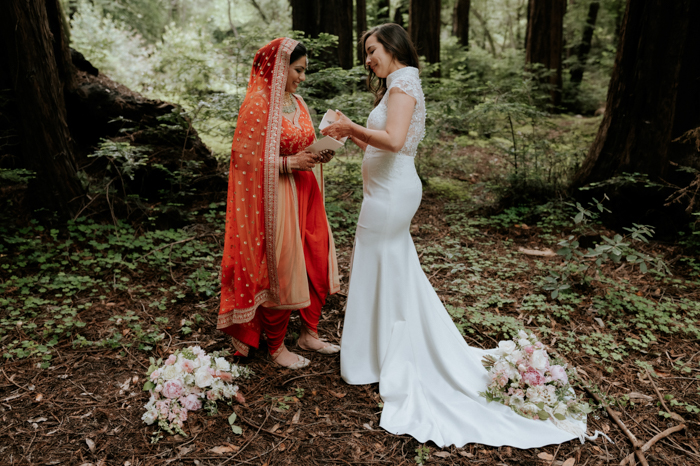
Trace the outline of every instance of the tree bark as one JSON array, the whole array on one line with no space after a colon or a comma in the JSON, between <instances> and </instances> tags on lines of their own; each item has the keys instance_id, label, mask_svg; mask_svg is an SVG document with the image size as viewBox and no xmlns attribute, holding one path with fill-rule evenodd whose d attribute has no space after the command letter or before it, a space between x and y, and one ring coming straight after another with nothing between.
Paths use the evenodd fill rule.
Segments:
<instances>
[{"instance_id":1,"label":"tree bark","mask_svg":"<svg viewBox=\"0 0 700 466\"><path fill-rule=\"evenodd\" d=\"M570 75L571 83L577 86L582 82L586 61L591 48L592 40L598 13L600 6L600 2L596 0L590 3L589 7L586 24L584 28L583 35L581 43L576 46L574 51L577 57L577 63L570 69Z\"/></svg>"},{"instance_id":2,"label":"tree bark","mask_svg":"<svg viewBox=\"0 0 700 466\"><path fill-rule=\"evenodd\" d=\"M469 43L469 13L471 0L457 0L453 14L453 19L452 34L458 39L460 44L468 49Z\"/></svg>"},{"instance_id":3,"label":"tree bark","mask_svg":"<svg viewBox=\"0 0 700 466\"><path fill-rule=\"evenodd\" d=\"M61 23L61 11L59 0L6 0L0 18L0 32L4 46L5 70L18 102L20 141L23 154L29 168L36 172L36 178L31 182L29 187L34 205L56 213L60 220L65 220L76 214L82 205L84 191L77 175L72 142L68 126L64 95L67 87L71 88L73 84L70 57Z\"/></svg>"},{"instance_id":4,"label":"tree bark","mask_svg":"<svg viewBox=\"0 0 700 466\"><path fill-rule=\"evenodd\" d=\"M396 7L394 14L393 22L405 28L406 26L404 22L403 15L407 11L406 4L405 0L401 0Z\"/></svg>"},{"instance_id":5,"label":"tree bark","mask_svg":"<svg viewBox=\"0 0 700 466\"><path fill-rule=\"evenodd\" d=\"M318 37L320 30L320 10L321 4L320 0L289 0L292 11L292 30L301 31L306 35L313 38Z\"/></svg>"},{"instance_id":6,"label":"tree bark","mask_svg":"<svg viewBox=\"0 0 700 466\"><path fill-rule=\"evenodd\" d=\"M425 56L426 61L431 64L440 62L440 28L441 0L410 0L409 9L409 35L418 52L419 56ZM439 68L435 75L439 77Z\"/></svg>"},{"instance_id":7,"label":"tree bark","mask_svg":"<svg viewBox=\"0 0 700 466\"><path fill-rule=\"evenodd\" d=\"M554 109L561 104L562 76L563 28L563 21L566 5L565 0L531 0L529 9L527 43L526 50L526 65L541 64L545 70L550 70L550 75L541 81L550 86L550 103Z\"/></svg>"},{"instance_id":8,"label":"tree bark","mask_svg":"<svg viewBox=\"0 0 700 466\"><path fill-rule=\"evenodd\" d=\"M382 24L390 22L390 0L377 0L377 8L378 12L377 17L377 24Z\"/></svg>"},{"instance_id":9,"label":"tree bark","mask_svg":"<svg viewBox=\"0 0 700 466\"><path fill-rule=\"evenodd\" d=\"M357 45L357 51L356 49L358 63L362 64L363 50L363 46L359 41L363 34L368 30L367 25L367 19L366 0L356 0L355 8L356 20L356 37L358 42Z\"/></svg>"},{"instance_id":10,"label":"tree bark","mask_svg":"<svg viewBox=\"0 0 700 466\"><path fill-rule=\"evenodd\" d=\"M353 65L353 0L325 0L324 3L327 13L328 23L324 21L329 27L324 31L338 36L338 46L337 53L339 65L344 69L350 69Z\"/></svg>"},{"instance_id":11,"label":"tree bark","mask_svg":"<svg viewBox=\"0 0 700 466\"><path fill-rule=\"evenodd\" d=\"M700 21L700 3L694 0L678 0L670 3L664 0L629 1L623 19L615 64L610 83L605 113L596 138L586 158L571 184L575 187L607 179L625 172L646 174L654 181L669 175L672 141L700 125L700 33L696 26Z\"/></svg>"}]
</instances>

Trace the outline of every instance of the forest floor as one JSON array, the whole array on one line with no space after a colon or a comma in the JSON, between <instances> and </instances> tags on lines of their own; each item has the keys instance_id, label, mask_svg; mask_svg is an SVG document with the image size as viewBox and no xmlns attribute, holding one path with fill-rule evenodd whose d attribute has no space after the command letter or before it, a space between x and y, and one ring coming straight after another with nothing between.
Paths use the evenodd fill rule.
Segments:
<instances>
[{"instance_id":1,"label":"forest floor","mask_svg":"<svg viewBox=\"0 0 700 466\"><path fill-rule=\"evenodd\" d=\"M420 443L408 436L394 436L378 427L382 407L377 384L350 387L340 379L339 356L300 352L311 360L310 367L294 372L279 368L265 357L265 346L247 358L228 358L253 370L255 376L238 382L246 403L220 406L220 414L191 413L184 427L189 436L166 436L152 445L153 427L140 420L149 394L141 391L150 357L165 357L175 349L197 344L207 351L232 350L227 336L215 329L218 306L216 266L220 256L222 203L200 208L194 227L150 236L148 244L136 241L137 233L125 227L111 229L84 222L74 224L70 237L32 225L15 234L14 247L0 253L1 345L6 358L0 368L0 465L42 464L101 465L210 465L453 464L573 466L618 464L634 451L629 437L600 406L588 418L589 434L599 429L612 439L569 443L528 450L470 444L462 448L438 448L431 442L418 458ZM607 262L555 299L543 288L544 278L561 269L566 259L549 252L574 229L575 208L556 202L537 207L513 208L491 215L475 209L474 200L482 196L480 183L466 175L468 195L427 189L411 230L425 270L469 345L488 348L522 328L534 331L552 350L558 351L581 376L577 391L593 402L584 385L613 408L628 431L643 444L670 427L686 425L655 443L645 454L650 464L700 464L700 340L700 274L694 258L676 243L633 243L640 252L665 259L673 274L641 273L635 264ZM347 234L337 247L343 284L341 292L327 300L318 333L333 343L340 343L351 243ZM286 344L292 349L299 331L299 319L293 315ZM226 419L235 410L243 434L235 436ZM464 156L490 158L487 151L472 147ZM596 224L595 235L612 237L616 234Z\"/></svg>"}]
</instances>

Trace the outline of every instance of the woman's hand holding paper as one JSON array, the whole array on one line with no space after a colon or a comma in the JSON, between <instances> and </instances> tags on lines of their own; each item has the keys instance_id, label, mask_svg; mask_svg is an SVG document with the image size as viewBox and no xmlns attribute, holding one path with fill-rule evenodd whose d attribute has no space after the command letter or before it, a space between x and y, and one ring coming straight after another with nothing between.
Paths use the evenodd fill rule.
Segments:
<instances>
[{"instance_id":1,"label":"woman's hand holding paper","mask_svg":"<svg viewBox=\"0 0 700 466\"><path fill-rule=\"evenodd\" d=\"M336 110L337 120L329 125L322 129L321 132L324 136L328 136L334 139L339 140L345 137L351 136L354 123L341 112Z\"/></svg>"}]
</instances>

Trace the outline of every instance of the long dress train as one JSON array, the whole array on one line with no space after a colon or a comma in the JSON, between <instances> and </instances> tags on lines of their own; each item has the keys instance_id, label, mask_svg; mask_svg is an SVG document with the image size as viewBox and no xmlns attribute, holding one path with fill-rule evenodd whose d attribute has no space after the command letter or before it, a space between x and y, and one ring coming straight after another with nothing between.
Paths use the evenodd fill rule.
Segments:
<instances>
[{"instance_id":1,"label":"long dress train","mask_svg":"<svg viewBox=\"0 0 700 466\"><path fill-rule=\"evenodd\" d=\"M409 231L410 223L421 202L422 187L414 165L414 156L424 131L425 107L417 68L405 67L389 75L387 82L389 89L397 87L417 100L406 144L398 154L367 147L362 166L364 196L357 227L341 348L341 375L348 384L367 384L379 382L379 391L384 403L380 426L393 434L409 434L421 442L431 440L441 447L453 444L460 447L468 443L529 448L565 442L577 436L558 428L550 421L531 420L520 416L504 405L488 402L477 393L488 385L487 371L480 362L486 351L468 346L454 324L423 271ZM368 117L368 128L381 130L386 126L388 92Z\"/></svg>"}]
</instances>

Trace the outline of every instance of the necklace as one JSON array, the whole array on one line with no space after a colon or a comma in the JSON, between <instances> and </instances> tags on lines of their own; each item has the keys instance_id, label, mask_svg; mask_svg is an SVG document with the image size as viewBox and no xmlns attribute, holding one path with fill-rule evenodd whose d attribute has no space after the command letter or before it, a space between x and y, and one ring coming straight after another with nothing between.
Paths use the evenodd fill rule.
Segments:
<instances>
[{"instance_id":1,"label":"necklace","mask_svg":"<svg viewBox=\"0 0 700 466\"><path fill-rule=\"evenodd\" d=\"M296 99L292 97L292 94L288 92L285 92L283 100L282 112L286 114L296 113L297 108Z\"/></svg>"}]
</instances>

